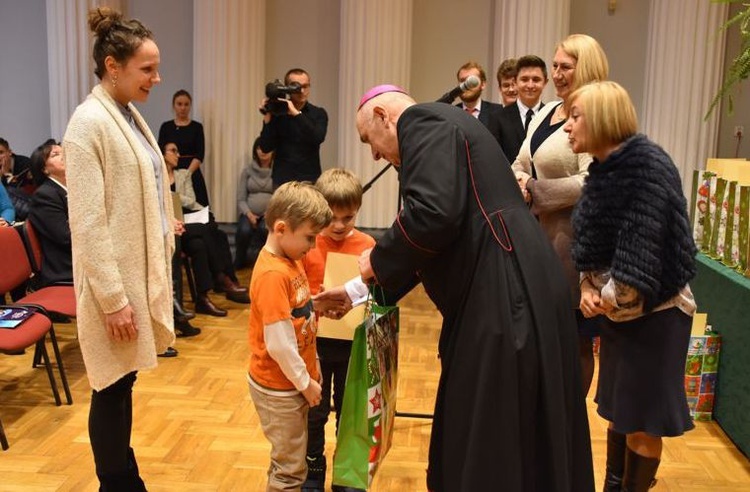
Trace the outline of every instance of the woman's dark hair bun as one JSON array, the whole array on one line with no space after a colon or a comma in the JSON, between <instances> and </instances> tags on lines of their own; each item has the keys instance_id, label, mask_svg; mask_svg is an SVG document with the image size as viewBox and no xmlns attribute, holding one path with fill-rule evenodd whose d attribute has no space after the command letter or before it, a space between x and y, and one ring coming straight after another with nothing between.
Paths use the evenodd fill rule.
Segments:
<instances>
[{"instance_id":1,"label":"woman's dark hair bun","mask_svg":"<svg viewBox=\"0 0 750 492\"><path fill-rule=\"evenodd\" d=\"M101 38L107 34L113 26L121 21L123 17L121 13L108 7L100 7L89 11L88 18L89 27L96 36Z\"/></svg>"}]
</instances>

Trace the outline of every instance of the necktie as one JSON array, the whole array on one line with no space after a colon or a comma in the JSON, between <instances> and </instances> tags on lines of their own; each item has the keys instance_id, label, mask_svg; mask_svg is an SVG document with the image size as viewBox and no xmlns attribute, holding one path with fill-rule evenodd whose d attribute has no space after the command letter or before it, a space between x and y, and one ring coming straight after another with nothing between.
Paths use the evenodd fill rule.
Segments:
<instances>
[{"instance_id":1,"label":"necktie","mask_svg":"<svg viewBox=\"0 0 750 492\"><path fill-rule=\"evenodd\" d=\"M533 109L529 109L526 114L524 125L524 132L527 132L528 128L529 125L534 115Z\"/></svg>"},{"instance_id":2,"label":"necktie","mask_svg":"<svg viewBox=\"0 0 750 492\"><path fill-rule=\"evenodd\" d=\"M474 116L474 113L478 110L475 108L464 107L464 109L469 115Z\"/></svg>"}]
</instances>

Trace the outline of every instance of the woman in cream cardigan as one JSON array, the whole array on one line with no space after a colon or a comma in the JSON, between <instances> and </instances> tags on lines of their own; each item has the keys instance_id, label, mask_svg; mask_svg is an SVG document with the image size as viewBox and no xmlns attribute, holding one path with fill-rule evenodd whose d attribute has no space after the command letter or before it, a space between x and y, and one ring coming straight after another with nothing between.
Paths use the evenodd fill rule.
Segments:
<instances>
[{"instance_id":1,"label":"woman in cream cardigan","mask_svg":"<svg viewBox=\"0 0 750 492\"><path fill-rule=\"evenodd\" d=\"M130 443L132 423L132 389L137 371L157 366L157 358L174 340L172 313L171 258L174 247L171 201L164 163L155 138L131 101L145 102L152 87L159 82L159 51L149 30L138 21L122 19L122 15L107 8L89 11L89 25L96 37L93 52L99 84L73 114L64 137L75 289L77 296L77 319L79 340L89 380L93 389L89 420L89 434L101 490L145 491Z\"/></svg>"},{"instance_id":2,"label":"woman in cream cardigan","mask_svg":"<svg viewBox=\"0 0 750 492\"><path fill-rule=\"evenodd\" d=\"M592 37L574 33L558 44L554 57L551 76L557 95L563 101L546 104L530 123L526 137L512 166L524 196L534 214L538 216L541 225L561 260L569 280L573 302L570 309L576 309L579 332L579 343L584 395L588 393L594 371L592 337L598 335L597 320L585 320L578 308L580 293L578 275L571 258L572 225L571 216L573 208L579 198L591 159L587 153L575 154L572 150L562 126L567 118L566 101L570 94L579 87L595 80L605 80L608 76L608 62L605 54L598 42Z\"/></svg>"}]
</instances>

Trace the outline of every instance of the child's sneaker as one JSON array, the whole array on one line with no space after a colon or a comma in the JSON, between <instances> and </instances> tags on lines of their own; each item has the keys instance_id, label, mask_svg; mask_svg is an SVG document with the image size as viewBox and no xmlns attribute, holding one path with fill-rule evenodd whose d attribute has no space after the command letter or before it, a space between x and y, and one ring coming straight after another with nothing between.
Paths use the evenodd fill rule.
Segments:
<instances>
[{"instance_id":1,"label":"child's sneaker","mask_svg":"<svg viewBox=\"0 0 750 492\"><path fill-rule=\"evenodd\" d=\"M306 481L302 484L301 491L304 492L325 492L326 466L326 459L325 455L315 456L316 457L307 456L306 459L308 467L308 472Z\"/></svg>"}]
</instances>

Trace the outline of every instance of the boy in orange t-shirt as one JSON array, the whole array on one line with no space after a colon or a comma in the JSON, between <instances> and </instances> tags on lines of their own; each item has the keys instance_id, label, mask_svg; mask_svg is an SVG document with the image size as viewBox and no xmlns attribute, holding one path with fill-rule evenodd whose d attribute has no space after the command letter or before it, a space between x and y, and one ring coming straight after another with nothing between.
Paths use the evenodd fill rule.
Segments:
<instances>
[{"instance_id":1,"label":"boy in orange t-shirt","mask_svg":"<svg viewBox=\"0 0 750 492\"><path fill-rule=\"evenodd\" d=\"M316 237L316 247L307 253L302 261L313 294L317 294L324 279L325 264L328 252L344 253L359 256L364 250L374 247L375 241L372 237L354 228L357 214L361 206L363 193L361 184L354 174L344 169L336 168L325 171L315 183L327 201L333 213L332 222ZM336 415L336 429L338 430L340 410L342 406L349 358L352 345L350 340L318 338L318 351L322 373L322 395L320 405L310 410L308 417L308 438L307 453L308 475L302 491L324 490L326 467L326 460L324 455L325 437L325 427L331 408L330 404L332 391ZM334 486L332 490L337 491L339 486Z\"/></svg>"},{"instance_id":2,"label":"boy in orange t-shirt","mask_svg":"<svg viewBox=\"0 0 750 492\"><path fill-rule=\"evenodd\" d=\"M319 404L321 396L320 378L316 352L316 337L317 325L314 307L323 311L339 307L313 305L307 278L300 259L314 246L316 235L331 222L332 213L323 195L309 183L289 182L279 187L271 198L266 213L269 235L255 265L250 284L250 291L253 301L250 307L249 334L250 359L248 374L249 390L258 414L263 432L271 444L271 463L268 476L268 490L285 490L301 486L306 477L307 416L309 408Z\"/></svg>"}]
</instances>

